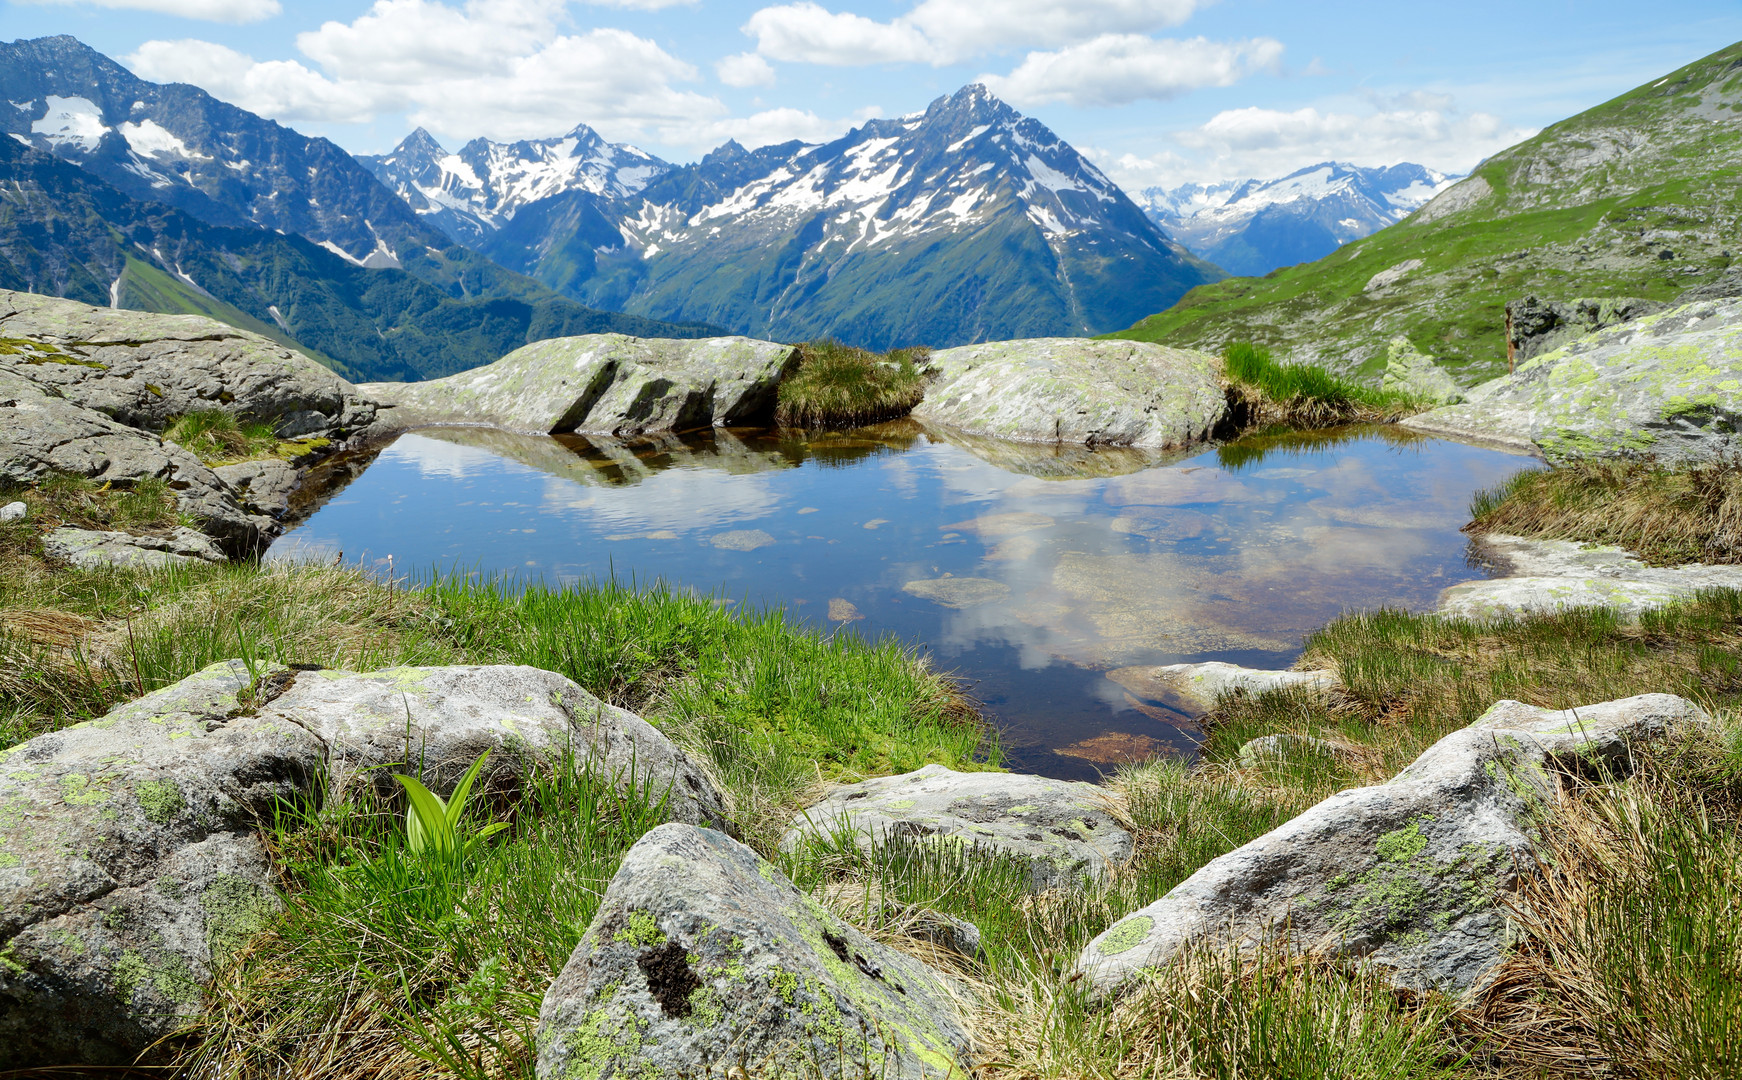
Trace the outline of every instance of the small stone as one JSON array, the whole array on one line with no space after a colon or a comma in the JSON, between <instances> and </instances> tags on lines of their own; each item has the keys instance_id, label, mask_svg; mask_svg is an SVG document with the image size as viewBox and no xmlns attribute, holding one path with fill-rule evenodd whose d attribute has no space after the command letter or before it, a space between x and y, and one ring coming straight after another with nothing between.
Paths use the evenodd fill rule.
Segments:
<instances>
[{"instance_id":1,"label":"small stone","mask_svg":"<svg viewBox=\"0 0 1742 1080\"><path fill-rule=\"evenodd\" d=\"M1337 752L1330 743L1318 738L1287 733L1280 733L1255 738L1242 745L1237 754L1238 764L1249 767L1267 762L1279 761L1304 754L1332 756Z\"/></svg>"},{"instance_id":2,"label":"small stone","mask_svg":"<svg viewBox=\"0 0 1742 1080\"><path fill-rule=\"evenodd\" d=\"M765 531L758 530L735 530L717 534L710 538L710 542L714 547L729 550L747 552L777 543L774 537Z\"/></svg>"},{"instance_id":3,"label":"small stone","mask_svg":"<svg viewBox=\"0 0 1742 1080\"><path fill-rule=\"evenodd\" d=\"M860 612L854 604L843 598L835 597L828 601L827 617L830 621L843 622L858 620L864 618Z\"/></svg>"},{"instance_id":4,"label":"small stone","mask_svg":"<svg viewBox=\"0 0 1742 1080\"><path fill-rule=\"evenodd\" d=\"M23 520L27 517L28 511L27 504L21 501L15 501L0 507L0 523L9 523Z\"/></svg>"},{"instance_id":5,"label":"small stone","mask_svg":"<svg viewBox=\"0 0 1742 1080\"><path fill-rule=\"evenodd\" d=\"M1020 774L960 773L934 763L912 773L875 779L834 789L826 799L796 815L782 841L783 849L796 849L806 842L849 835L862 850L898 838L973 848L1027 862L1035 890L1104 877L1110 866L1131 856L1132 838L1108 812L1105 790L1094 785Z\"/></svg>"},{"instance_id":6,"label":"small stone","mask_svg":"<svg viewBox=\"0 0 1742 1080\"><path fill-rule=\"evenodd\" d=\"M903 591L935 602L946 607L960 609L1003 600L1010 595L1011 590L1005 583L990 579L974 577L946 577L935 579L925 579L907 582L902 587Z\"/></svg>"}]
</instances>

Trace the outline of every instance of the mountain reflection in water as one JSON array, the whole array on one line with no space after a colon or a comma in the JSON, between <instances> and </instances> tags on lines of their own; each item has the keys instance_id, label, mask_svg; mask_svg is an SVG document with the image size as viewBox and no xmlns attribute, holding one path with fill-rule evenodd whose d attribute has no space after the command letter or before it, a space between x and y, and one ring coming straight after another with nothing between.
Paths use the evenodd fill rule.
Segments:
<instances>
[{"instance_id":1,"label":"mountain reflection in water","mask_svg":"<svg viewBox=\"0 0 1742 1080\"><path fill-rule=\"evenodd\" d=\"M931 652L940 667L965 676L998 724L1012 766L1062 777L1093 776L1098 764L1193 747L1191 711L1179 701L1137 697L1103 674L1122 666L1216 659L1270 668L1292 664L1306 635L1344 610L1390 606L1427 609L1443 587L1481 575L1465 561L1469 496L1526 464L1516 456L1373 426L1247 440L1187 456L1014 444L934 432L903 422L806 438L790 432L722 431L629 444L589 438L520 436L486 429L430 429L404 435L272 550L271 559L331 558L338 551L406 567L481 570L567 581L611 574L644 582L659 578L753 605L785 605L797 618L871 635L892 633Z\"/></svg>"}]
</instances>

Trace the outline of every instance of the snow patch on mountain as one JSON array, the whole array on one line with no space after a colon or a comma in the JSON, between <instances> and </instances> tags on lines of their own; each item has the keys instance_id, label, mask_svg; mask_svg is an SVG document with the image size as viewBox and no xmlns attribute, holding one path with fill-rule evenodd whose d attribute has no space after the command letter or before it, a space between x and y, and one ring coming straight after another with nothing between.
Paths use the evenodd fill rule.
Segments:
<instances>
[{"instance_id":1,"label":"snow patch on mountain","mask_svg":"<svg viewBox=\"0 0 1742 1080\"><path fill-rule=\"evenodd\" d=\"M106 133L112 130L103 120L101 108L85 97L67 97L48 95L45 102L45 114L31 123L31 132L58 149L65 147L88 153L95 151Z\"/></svg>"}]
</instances>

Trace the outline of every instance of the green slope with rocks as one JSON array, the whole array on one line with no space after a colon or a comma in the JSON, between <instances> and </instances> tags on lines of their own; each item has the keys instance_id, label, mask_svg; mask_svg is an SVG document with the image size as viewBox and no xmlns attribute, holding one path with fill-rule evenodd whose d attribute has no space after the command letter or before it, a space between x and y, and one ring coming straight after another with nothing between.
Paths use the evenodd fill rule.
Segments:
<instances>
[{"instance_id":1,"label":"green slope with rocks","mask_svg":"<svg viewBox=\"0 0 1742 1080\"><path fill-rule=\"evenodd\" d=\"M1115 336L1214 350L1229 341L1248 340L1271 348L1279 358L1372 375L1384 366L1387 340L1401 334L1468 384L1506 371L1505 304L1530 294L1558 302L1583 297L1634 296L1665 302L1724 277L1742 246L1742 42L1563 122L1491 158L1412 216L1319 260L1259 277L1231 279L1198 287L1172 306Z\"/></svg>"}]
</instances>

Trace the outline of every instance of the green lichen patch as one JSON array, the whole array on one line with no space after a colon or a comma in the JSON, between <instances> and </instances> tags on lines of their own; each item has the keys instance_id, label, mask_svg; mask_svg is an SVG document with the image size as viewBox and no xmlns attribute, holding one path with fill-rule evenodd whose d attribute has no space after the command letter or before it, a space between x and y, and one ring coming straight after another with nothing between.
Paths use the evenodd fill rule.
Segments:
<instances>
[{"instance_id":1,"label":"green lichen patch","mask_svg":"<svg viewBox=\"0 0 1742 1080\"><path fill-rule=\"evenodd\" d=\"M612 937L613 942L641 947L651 947L667 944L668 936L661 930L652 914L644 910L636 910L628 913L623 924Z\"/></svg>"},{"instance_id":2,"label":"green lichen patch","mask_svg":"<svg viewBox=\"0 0 1742 1080\"><path fill-rule=\"evenodd\" d=\"M100 779L94 782L89 776L81 773L70 773L60 778L61 800L69 806L87 806L96 805L106 801L111 797L105 781Z\"/></svg>"},{"instance_id":3,"label":"green lichen patch","mask_svg":"<svg viewBox=\"0 0 1742 1080\"><path fill-rule=\"evenodd\" d=\"M1421 830L1421 822L1432 819L1424 817L1411 821L1408 825L1382 835L1376 842L1376 851L1381 861L1390 863L1408 862L1420 854L1426 847L1428 840Z\"/></svg>"},{"instance_id":4,"label":"green lichen patch","mask_svg":"<svg viewBox=\"0 0 1742 1080\"><path fill-rule=\"evenodd\" d=\"M245 879L231 875L221 875L201 894L200 903L206 914L207 943L215 965L226 962L269 926L277 911L277 906L262 887Z\"/></svg>"},{"instance_id":5,"label":"green lichen patch","mask_svg":"<svg viewBox=\"0 0 1742 1080\"><path fill-rule=\"evenodd\" d=\"M180 787L172 780L146 781L139 784L136 790L136 796L147 820L160 825L168 824L186 807L186 800Z\"/></svg>"},{"instance_id":6,"label":"green lichen patch","mask_svg":"<svg viewBox=\"0 0 1742 1080\"><path fill-rule=\"evenodd\" d=\"M1103 955L1118 955L1129 951L1147 939L1154 926L1154 919L1148 916L1136 915L1117 923L1100 941L1098 948Z\"/></svg>"}]
</instances>

